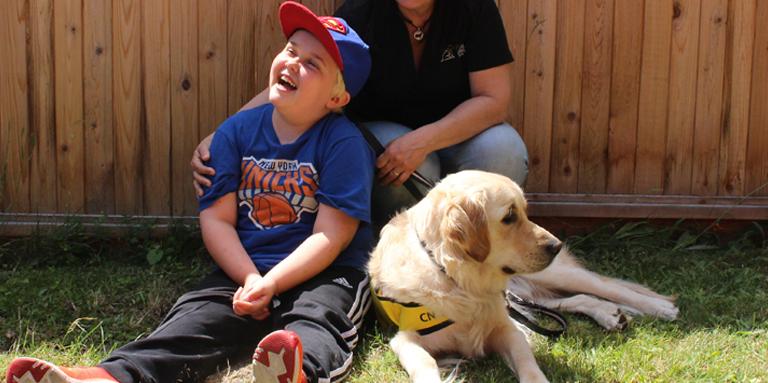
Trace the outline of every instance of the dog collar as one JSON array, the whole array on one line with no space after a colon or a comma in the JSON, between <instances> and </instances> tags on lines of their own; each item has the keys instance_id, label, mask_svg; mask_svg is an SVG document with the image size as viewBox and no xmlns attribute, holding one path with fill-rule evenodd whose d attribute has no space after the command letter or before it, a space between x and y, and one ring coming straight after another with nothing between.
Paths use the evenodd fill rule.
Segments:
<instances>
[{"instance_id":1,"label":"dog collar","mask_svg":"<svg viewBox=\"0 0 768 383\"><path fill-rule=\"evenodd\" d=\"M383 314L389 322L397 327L402 331L415 331L420 335L426 335L440 330L455 323L446 317L438 316L426 307L417 303L403 303L382 295L380 289L371 288L373 301L379 312Z\"/></svg>"},{"instance_id":2,"label":"dog collar","mask_svg":"<svg viewBox=\"0 0 768 383\"><path fill-rule=\"evenodd\" d=\"M441 265L437 262L431 249L428 248L426 242L422 240L417 231L414 228L414 233L421 246L427 254L429 258L435 266L437 266L440 271L450 279L453 280L446 272L445 267Z\"/></svg>"}]
</instances>

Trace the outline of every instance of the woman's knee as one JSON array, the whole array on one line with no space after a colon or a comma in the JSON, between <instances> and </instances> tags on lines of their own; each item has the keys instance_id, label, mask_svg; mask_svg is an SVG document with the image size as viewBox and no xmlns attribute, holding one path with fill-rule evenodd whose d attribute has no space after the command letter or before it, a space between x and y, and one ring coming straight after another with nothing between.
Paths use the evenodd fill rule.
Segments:
<instances>
[{"instance_id":1,"label":"woman's knee","mask_svg":"<svg viewBox=\"0 0 768 383\"><path fill-rule=\"evenodd\" d=\"M526 180L528 172L528 154L526 146L518 132L510 124L502 123L489 128L452 149L447 154L453 157L451 162L456 166L455 170L478 169L505 175L522 185Z\"/></svg>"},{"instance_id":2,"label":"woman's knee","mask_svg":"<svg viewBox=\"0 0 768 383\"><path fill-rule=\"evenodd\" d=\"M383 146L385 146L395 139L412 131L413 130L404 125L388 121L371 121L363 123L363 124L377 139Z\"/></svg>"}]
</instances>

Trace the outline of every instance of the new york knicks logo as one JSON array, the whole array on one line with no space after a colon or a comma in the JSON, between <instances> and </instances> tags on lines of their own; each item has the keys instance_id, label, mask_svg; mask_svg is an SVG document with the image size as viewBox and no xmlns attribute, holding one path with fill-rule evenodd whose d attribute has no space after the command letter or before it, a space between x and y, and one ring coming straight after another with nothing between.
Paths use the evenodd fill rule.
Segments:
<instances>
[{"instance_id":1,"label":"new york knicks logo","mask_svg":"<svg viewBox=\"0 0 768 383\"><path fill-rule=\"evenodd\" d=\"M318 187L317 174L312 164L299 162L294 160L266 159L257 160L252 157L242 158L241 165L241 182L238 188L238 196L239 206L244 206L248 208L248 217L255 226L261 229L267 229L296 222L301 218L303 212L315 213L319 207L315 195Z\"/></svg>"},{"instance_id":2,"label":"new york knicks logo","mask_svg":"<svg viewBox=\"0 0 768 383\"><path fill-rule=\"evenodd\" d=\"M345 35L347 34L347 30L344 24L337 19L333 17L324 16L318 18L326 28L337 32Z\"/></svg>"}]
</instances>

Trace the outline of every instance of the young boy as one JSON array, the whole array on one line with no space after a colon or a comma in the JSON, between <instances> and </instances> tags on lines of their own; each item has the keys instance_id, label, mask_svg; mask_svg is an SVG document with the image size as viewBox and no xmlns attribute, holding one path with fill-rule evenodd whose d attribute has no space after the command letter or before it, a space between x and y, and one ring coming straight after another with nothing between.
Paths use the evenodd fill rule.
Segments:
<instances>
[{"instance_id":1,"label":"young boy","mask_svg":"<svg viewBox=\"0 0 768 383\"><path fill-rule=\"evenodd\" d=\"M272 62L269 86L269 104L233 115L218 129L211 147L216 174L210 187L200 199L200 223L205 245L219 268L205 279L196 289L180 297L163 322L151 335L118 349L97 367L72 369L29 358L17 358L8 369L7 382L77 383L199 381L238 357L249 356L258 342L252 361L255 382L327 382L341 380L348 373L365 311L369 308L368 281L364 269L372 238L370 226L370 198L375 157L356 127L342 115L331 112L340 110L363 85L370 69L369 49L343 19L316 16L301 4L286 2L280 6L279 18L288 43Z\"/></svg>"}]
</instances>

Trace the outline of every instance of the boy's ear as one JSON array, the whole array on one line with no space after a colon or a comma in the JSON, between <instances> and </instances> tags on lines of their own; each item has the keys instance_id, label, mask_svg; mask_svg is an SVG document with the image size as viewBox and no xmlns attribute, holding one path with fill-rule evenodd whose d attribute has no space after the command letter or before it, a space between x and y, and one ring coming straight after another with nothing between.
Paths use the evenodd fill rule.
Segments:
<instances>
[{"instance_id":1,"label":"boy's ear","mask_svg":"<svg viewBox=\"0 0 768 383\"><path fill-rule=\"evenodd\" d=\"M326 105L327 108L331 110L336 110L341 108L345 106L350 102L351 98L350 94L345 90L342 95L338 96L334 96L330 99Z\"/></svg>"}]
</instances>

